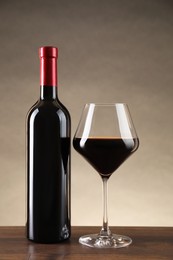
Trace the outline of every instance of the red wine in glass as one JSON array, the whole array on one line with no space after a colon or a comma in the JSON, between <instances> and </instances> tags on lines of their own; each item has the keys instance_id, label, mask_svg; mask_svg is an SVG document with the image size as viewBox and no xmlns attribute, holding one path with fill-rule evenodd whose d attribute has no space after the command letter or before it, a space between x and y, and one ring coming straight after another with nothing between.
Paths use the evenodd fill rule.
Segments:
<instances>
[{"instance_id":1,"label":"red wine in glass","mask_svg":"<svg viewBox=\"0 0 173 260\"><path fill-rule=\"evenodd\" d=\"M135 151L138 145L138 140L137 138L129 139L125 139L110 137L111 138L97 137L91 137L86 140L85 145L81 145L83 139L79 138L74 138L73 143L75 150L79 152L96 170L102 177L106 177L109 178L114 171Z\"/></svg>"}]
</instances>

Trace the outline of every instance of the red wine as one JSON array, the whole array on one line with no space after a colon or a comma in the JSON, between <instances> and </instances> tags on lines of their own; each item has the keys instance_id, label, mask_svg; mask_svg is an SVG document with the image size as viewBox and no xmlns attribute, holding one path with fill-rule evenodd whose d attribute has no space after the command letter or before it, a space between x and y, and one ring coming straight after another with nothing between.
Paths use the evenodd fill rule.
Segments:
<instances>
[{"instance_id":1,"label":"red wine","mask_svg":"<svg viewBox=\"0 0 173 260\"><path fill-rule=\"evenodd\" d=\"M138 146L138 139L131 139L109 138L98 138L92 137L87 139L84 143L81 138L75 138L73 141L74 148L93 166L102 177L109 177L137 148Z\"/></svg>"},{"instance_id":2,"label":"red wine","mask_svg":"<svg viewBox=\"0 0 173 260\"><path fill-rule=\"evenodd\" d=\"M41 67L41 77L40 98L34 106L30 110L27 117L27 225L27 238L35 242L44 243L55 243L69 238L71 233L70 222L70 130L70 116L68 111L61 103L58 99L57 92L57 78L56 71L57 49L53 47L43 47L40 49Z\"/></svg>"}]
</instances>

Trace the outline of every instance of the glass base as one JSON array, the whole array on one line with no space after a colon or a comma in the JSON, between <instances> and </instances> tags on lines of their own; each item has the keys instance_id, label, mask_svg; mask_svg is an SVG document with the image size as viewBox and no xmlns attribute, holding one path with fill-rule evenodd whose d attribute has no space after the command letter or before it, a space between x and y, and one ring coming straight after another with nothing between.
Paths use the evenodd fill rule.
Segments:
<instances>
[{"instance_id":1,"label":"glass base","mask_svg":"<svg viewBox=\"0 0 173 260\"><path fill-rule=\"evenodd\" d=\"M100 248L118 248L125 247L131 244L132 243L132 239L126 236L114 234L112 234L109 236L101 236L98 234L88 234L90 235L85 235L79 238L79 243L83 244L84 245L89 247Z\"/></svg>"}]
</instances>

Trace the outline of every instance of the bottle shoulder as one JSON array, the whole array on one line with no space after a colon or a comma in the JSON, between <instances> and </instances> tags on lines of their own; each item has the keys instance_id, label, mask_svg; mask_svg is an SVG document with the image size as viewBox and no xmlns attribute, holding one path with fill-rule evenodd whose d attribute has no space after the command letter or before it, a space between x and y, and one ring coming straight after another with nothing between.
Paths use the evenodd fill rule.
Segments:
<instances>
[{"instance_id":1,"label":"bottle shoulder","mask_svg":"<svg viewBox=\"0 0 173 260\"><path fill-rule=\"evenodd\" d=\"M54 100L38 100L29 110L27 114L27 116L28 120L31 116L42 115L44 114L46 116L47 114L47 116L55 114L56 115L62 115L69 120L70 120L70 114L66 107L58 100L56 99Z\"/></svg>"}]
</instances>

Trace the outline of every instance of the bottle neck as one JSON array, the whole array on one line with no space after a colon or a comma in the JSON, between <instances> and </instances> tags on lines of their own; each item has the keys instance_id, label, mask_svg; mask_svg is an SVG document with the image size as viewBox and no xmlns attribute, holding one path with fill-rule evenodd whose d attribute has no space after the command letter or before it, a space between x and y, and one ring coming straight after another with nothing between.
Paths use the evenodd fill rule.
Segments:
<instances>
[{"instance_id":1,"label":"bottle neck","mask_svg":"<svg viewBox=\"0 0 173 260\"><path fill-rule=\"evenodd\" d=\"M42 100L45 99L50 99L48 100L56 99L57 97L57 62L58 52L57 48L46 46L48 47L44 47L40 48L40 84L41 88L40 92L40 96Z\"/></svg>"},{"instance_id":2,"label":"bottle neck","mask_svg":"<svg viewBox=\"0 0 173 260\"><path fill-rule=\"evenodd\" d=\"M40 96L41 100L46 99L50 100L58 98L57 97L57 58L53 57L42 57L40 61L40 85L41 87L40 92Z\"/></svg>"},{"instance_id":3,"label":"bottle neck","mask_svg":"<svg viewBox=\"0 0 173 260\"><path fill-rule=\"evenodd\" d=\"M53 100L57 99L57 87L55 86L40 86L40 99L43 100Z\"/></svg>"},{"instance_id":4,"label":"bottle neck","mask_svg":"<svg viewBox=\"0 0 173 260\"><path fill-rule=\"evenodd\" d=\"M55 57L41 57L40 62L40 85L43 86L57 86L57 58Z\"/></svg>"}]
</instances>

